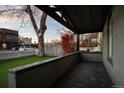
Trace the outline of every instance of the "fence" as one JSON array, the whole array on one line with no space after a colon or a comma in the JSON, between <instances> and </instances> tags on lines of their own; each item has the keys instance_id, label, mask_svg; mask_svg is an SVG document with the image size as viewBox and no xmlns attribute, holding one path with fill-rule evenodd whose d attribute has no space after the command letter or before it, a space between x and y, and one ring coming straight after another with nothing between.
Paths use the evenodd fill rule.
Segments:
<instances>
[{"instance_id":1,"label":"fence","mask_svg":"<svg viewBox=\"0 0 124 93\"><path fill-rule=\"evenodd\" d=\"M0 51L0 60L10 59L11 58L15 58L27 56L35 55L35 51Z\"/></svg>"},{"instance_id":2,"label":"fence","mask_svg":"<svg viewBox=\"0 0 124 93\"><path fill-rule=\"evenodd\" d=\"M8 51L0 51L0 60L3 60L13 58L23 57L26 56L37 55L37 51L39 50L29 51L10 51L6 50ZM48 44L50 45L45 45L45 54L49 56L62 56L63 53L60 45L58 44Z\"/></svg>"},{"instance_id":3,"label":"fence","mask_svg":"<svg viewBox=\"0 0 124 93\"><path fill-rule=\"evenodd\" d=\"M63 54L63 50L62 52L61 45L59 44L49 44L45 45L45 54L51 56L62 56Z\"/></svg>"}]
</instances>

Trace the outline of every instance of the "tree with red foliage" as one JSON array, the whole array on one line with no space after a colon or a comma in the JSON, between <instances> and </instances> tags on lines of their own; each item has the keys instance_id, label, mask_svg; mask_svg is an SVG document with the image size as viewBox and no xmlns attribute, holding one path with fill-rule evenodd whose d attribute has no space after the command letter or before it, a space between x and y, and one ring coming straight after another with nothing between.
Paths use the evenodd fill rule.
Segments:
<instances>
[{"instance_id":1,"label":"tree with red foliage","mask_svg":"<svg viewBox=\"0 0 124 93\"><path fill-rule=\"evenodd\" d=\"M61 37L61 46L64 53L65 54L72 53L74 50L74 34L70 33L64 33Z\"/></svg>"}]
</instances>

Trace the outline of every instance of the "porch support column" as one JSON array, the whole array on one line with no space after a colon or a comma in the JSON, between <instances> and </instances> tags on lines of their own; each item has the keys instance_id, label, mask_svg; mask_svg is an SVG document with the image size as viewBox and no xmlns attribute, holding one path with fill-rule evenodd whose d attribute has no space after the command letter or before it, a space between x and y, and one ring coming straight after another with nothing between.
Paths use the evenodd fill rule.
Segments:
<instances>
[{"instance_id":1,"label":"porch support column","mask_svg":"<svg viewBox=\"0 0 124 93\"><path fill-rule=\"evenodd\" d=\"M80 43L80 34L77 34L77 51L79 51Z\"/></svg>"}]
</instances>

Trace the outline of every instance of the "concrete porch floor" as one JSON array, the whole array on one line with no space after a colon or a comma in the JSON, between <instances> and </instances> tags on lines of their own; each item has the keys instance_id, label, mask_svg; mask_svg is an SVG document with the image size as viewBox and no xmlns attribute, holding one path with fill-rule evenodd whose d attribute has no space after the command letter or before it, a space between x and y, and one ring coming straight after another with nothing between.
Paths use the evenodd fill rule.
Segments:
<instances>
[{"instance_id":1,"label":"concrete porch floor","mask_svg":"<svg viewBox=\"0 0 124 93\"><path fill-rule=\"evenodd\" d=\"M79 63L72 69L62 78L58 80L55 84L50 87L54 88L110 88L112 86L112 82L107 72L106 71L102 62L81 62Z\"/></svg>"}]
</instances>

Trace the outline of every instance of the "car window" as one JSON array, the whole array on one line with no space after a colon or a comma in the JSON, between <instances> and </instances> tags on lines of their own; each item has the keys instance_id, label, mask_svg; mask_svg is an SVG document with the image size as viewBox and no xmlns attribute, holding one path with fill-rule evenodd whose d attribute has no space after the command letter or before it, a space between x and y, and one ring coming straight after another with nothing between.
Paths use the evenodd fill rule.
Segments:
<instances>
[{"instance_id":1,"label":"car window","mask_svg":"<svg viewBox=\"0 0 124 93\"><path fill-rule=\"evenodd\" d=\"M20 48L24 48L24 46L20 46Z\"/></svg>"},{"instance_id":2,"label":"car window","mask_svg":"<svg viewBox=\"0 0 124 93\"><path fill-rule=\"evenodd\" d=\"M26 46L26 48L32 48L32 46Z\"/></svg>"}]
</instances>

